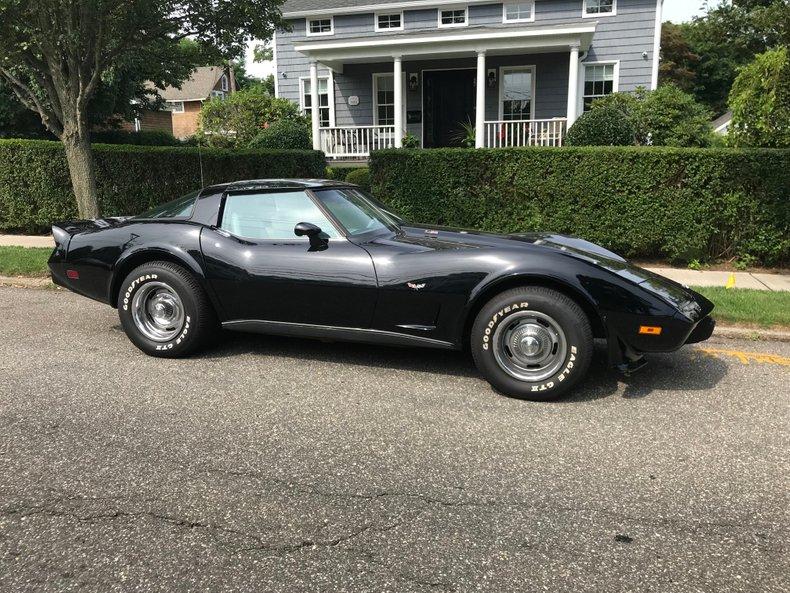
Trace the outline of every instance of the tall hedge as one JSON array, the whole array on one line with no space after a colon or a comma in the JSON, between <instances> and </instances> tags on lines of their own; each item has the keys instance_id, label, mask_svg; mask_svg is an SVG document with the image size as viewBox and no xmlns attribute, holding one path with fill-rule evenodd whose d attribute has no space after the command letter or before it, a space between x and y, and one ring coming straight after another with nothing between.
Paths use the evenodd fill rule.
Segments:
<instances>
[{"instance_id":1,"label":"tall hedge","mask_svg":"<svg viewBox=\"0 0 790 593\"><path fill-rule=\"evenodd\" d=\"M583 237L632 258L667 258L676 262L750 256L767 265L786 264L790 258L790 150L752 150L611 147L470 150L388 150L373 153L371 165L373 193L413 221L503 232L550 231Z\"/></svg>"},{"instance_id":2,"label":"tall hedge","mask_svg":"<svg viewBox=\"0 0 790 593\"><path fill-rule=\"evenodd\" d=\"M229 151L211 149L115 145L94 145L94 152L97 168L97 183L100 210L105 216L138 214L155 205L175 198L201 187L201 160L205 185L243 179L292 177L297 178L315 178L323 176L325 165L324 154L313 151ZM76 218L77 212L64 153L59 142L20 140L0 140L0 231L32 233L46 231L53 221Z\"/></svg>"}]
</instances>

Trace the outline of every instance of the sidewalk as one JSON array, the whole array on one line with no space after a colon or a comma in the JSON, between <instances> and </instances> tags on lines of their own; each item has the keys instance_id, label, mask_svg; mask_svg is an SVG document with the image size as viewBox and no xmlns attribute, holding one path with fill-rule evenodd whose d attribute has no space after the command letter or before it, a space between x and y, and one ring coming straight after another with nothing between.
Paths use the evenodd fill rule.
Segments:
<instances>
[{"instance_id":1,"label":"sidewalk","mask_svg":"<svg viewBox=\"0 0 790 593\"><path fill-rule=\"evenodd\" d=\"M51 235L43 236L8 235L7 235L0 233L0 246L12 246L31 247L54 248L54 241Z\"/></svg>"},{"instance_id":2,"label":"sidewalk","mask_svg":"<svg viewBox=\"0 0 790 593\"><path fill-rule=\"evenodd\" d=\"M651 267L647 269L687 286L726 287L774 291L790 291L790 275L752 273L746 272L702 271L683 269L656 267ZM40 236L6 235L0 234L0 246L14 246L54 248L54 243L51 236Z\"/></svg>"}]
</instances>

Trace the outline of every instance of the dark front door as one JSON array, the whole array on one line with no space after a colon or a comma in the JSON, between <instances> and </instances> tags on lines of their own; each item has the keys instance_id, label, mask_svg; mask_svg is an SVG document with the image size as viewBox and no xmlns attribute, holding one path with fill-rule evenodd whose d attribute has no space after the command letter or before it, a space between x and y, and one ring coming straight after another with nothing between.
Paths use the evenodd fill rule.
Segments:
<instances>
[{"instance_id":1,"label":"dark front door","mask_svg":"<svg viewBox=\"0 0 790 593\"><path fill-rule=\"evenodd\" d=\"M474 126L476 96L474 84L475 80L475 70L426 71L423 75L424 131L424 145L429 148L461 146L464 135L463 124Z\"/></svg>"}]
</instances>

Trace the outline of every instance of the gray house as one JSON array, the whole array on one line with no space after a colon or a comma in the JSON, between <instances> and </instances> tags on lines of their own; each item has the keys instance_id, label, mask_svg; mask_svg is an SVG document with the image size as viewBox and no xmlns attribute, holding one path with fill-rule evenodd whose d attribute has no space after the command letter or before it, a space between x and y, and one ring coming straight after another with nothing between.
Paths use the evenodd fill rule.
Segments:
<instances>
[{"instance_id":1,"label":"gray house","mask_svg":"<svg viewBox=\"0 0 790 593\"><path fill-rule=\"evenodd\" d=\"M401 146L405 134L415 137L424 148L460 145L466 129L473 128L476 147L562 145L566 130L595 98L614 92L657 87L662 0L465 0L286 0L283 12L292 29L275 33L276 95L294 101L312 118L314 145L332 158L364 158L374 149Z\"/></svg>"}]
</instances>

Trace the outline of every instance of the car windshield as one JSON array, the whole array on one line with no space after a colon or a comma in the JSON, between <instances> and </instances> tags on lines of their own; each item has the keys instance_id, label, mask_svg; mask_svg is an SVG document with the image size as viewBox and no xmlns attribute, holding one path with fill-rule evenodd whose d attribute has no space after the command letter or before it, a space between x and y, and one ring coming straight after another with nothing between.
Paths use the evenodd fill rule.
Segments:
<instances>
[{"instance_id":1,"label":"car windshield","mask_svg":"<svg viewBox=\"0 0 790 593\"><path fill-rule=\"evenodd\" d=\"M356 189L348 188L335 189L315 190L316 195L329 212L342 224L350 235L358 235L383 230L396 230L403 221L386 207L371 197Z\"/></svg>"},{"instance_id":2,"label":"car windshield","mask_svg":"<svg viewBox=\"0 0 790 593\"><path fill-rule=\"evenodd\" d=\"M133 218L138 219L151 219L174 218L190 218L196 200L201 190L197 190L177 199L155 207Z\"/></svg>"}]
</instances>

